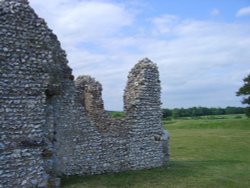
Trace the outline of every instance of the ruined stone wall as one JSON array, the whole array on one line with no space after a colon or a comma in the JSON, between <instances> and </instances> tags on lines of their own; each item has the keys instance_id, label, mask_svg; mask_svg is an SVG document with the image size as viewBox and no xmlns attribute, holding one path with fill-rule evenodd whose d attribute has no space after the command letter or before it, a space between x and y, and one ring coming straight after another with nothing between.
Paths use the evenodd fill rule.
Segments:
<instances>
[{"instance_id":1,"label":"ruined stone wall","mask_svg":"<svg viewBox=\"0 0 250 188\"><path fill-rule=\"evenodd\" d=\"M60 176L65 175L85 175L96 174L154 167L162 165L167 159L167 143L164 137L160 117L160 88L159 75L156 65L147 59L142 60L134 67L129 75L127 86L125 90L124 101L126 117L121 120L116 120L109 117L105 112L101 95L102 89L101 84L88 76L81 76L74 82L71 70L68 66L65 52L61 48L58 39L47 26L44 20L37 16L26 0L0 0L0 107L0 188L18 187L22 188L37 187L56 187Z\"/></svg>"},{"instance_id":2,"label":"ruined stone wall","mask_svg":"<svg viewBox=\"0 0 250 188\"><path fill-rule=\"evenodd\" d=\"M65 54L55 36L47 27L43 19L38 18L34 12L29 6L27 1L23 0L2 0L0 3L0 60L0 103L1 107L0 111L1 115L0 124L0 153L0 187L8 188L9 187L42 187L46 185L48 181L52 167L51 160L53 156L53 137L49 136L53 131L54 128L47 124L47 94L54 92L49 90L54 87L60 87L61 78L71 76L71 70L66 66L67 62Z\"/></svg>"},{"instance_id":3,"label":"ruined stone wall","mask_svg":"<svg viewBox=\"0 0 250 188\"><path fill-rule=\"evenodd\" d=\"M165 144L163 139L164 135L163 129L161 121L161 109L160 92L161 88L160 85L159 74L157 66L152 62L146 58L137 63L134 67L129 74L128 79L127 85L125 89L124 102L125 122L127 126L131 127L129 133L131 137L129 144L129 156L131 163L131 168L134 169L148 168L163 165L168 159L167 145Z\"/></svg>"},{"instance_id":4,"label":"ruined stone wall","mask_svg":"<svg viewBox=\"0 0 250 188\"><path fill-rule=\"evenodd\" d=\"M62 136L70 132L69 137L65 138L61 148L68 148L75 151L67 151L66 154L62 154L64 160L69 153L69 161L67 158L64 163L68 162L72 165L64 165L71 169L65 170L64 174L97 174L107 172L119 172L129 170L149 168L163 165L168 159L167 145L164 139L164 134L161 121L160 96L160 85L158 67L146 57L138 63L131 71L128 77L128 81L124 96L124 101L125 115L124 119L119 120L110 118L105 112L102 97L102 88L101 84L89 76L81 76L76 79L75 83L78 93L78 103L84 107L82 114L77 114L76 117L83 115L89 119L90 124L85 124L75 121L76 132L71 128L63 132ZM64 125L66 129L68 124L72 124L72 119ZM70 140L65 146L66 139ZM69 113L66 118L70 118ZM73 147L69 146L73 143ZM79 112L74 111L74 114Z\"/></svg>"}]
</instances>

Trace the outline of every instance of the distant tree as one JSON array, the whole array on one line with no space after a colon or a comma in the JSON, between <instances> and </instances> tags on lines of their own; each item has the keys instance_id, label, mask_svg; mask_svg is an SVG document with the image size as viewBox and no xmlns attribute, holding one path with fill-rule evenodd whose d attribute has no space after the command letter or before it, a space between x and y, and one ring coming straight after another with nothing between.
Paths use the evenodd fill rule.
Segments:
<instances>
[{"instance_id":1,"label":"distant tree","mask_svg":"<svg viewBox=\"0 0 250 188\"><path fill-rule=\"evenodd\" d=\"M245 112L245 108L241 107L235 107L229 106L225 108L225 114L243 114Z\"/></svg>"},{"instance_id":2,"label":"distant tree","mask_svg":"<svg viewBox=\"0 0 250 188\"><path fill-rule=\"evenodd\" d=\"M250 116L250 74L245 78L243 79L244 83L244 85L240 88L239 89L236 93L237 96L245 96L242 101L243 104L247 104L249 106L246 109L246 114L249 118Z\"/></svg>"},{"instance_id":3,"label":"distant tree","mask_svg":"<svg viewBox=\"0 0 250 188\"><path fill-rule=\"evenodd\" d=\"M217 115L236 114L241 114L245 113L245 108L243 107L235 107L229 106L225 108L215 107L210 108L206 107L194 107L183 109L185 108L164 109L162 109L162 118L165 119L169 119L174 118L174 119L178 118L187 117L196 117L210 115Z\"/></svg>"},{"instance_id":4,"label":"distant tree","mask_svg":"<svg viewBox=\"0 0 250 188\"><path fill-rule=\"evenodd\" d=\"M220 107L214 109L214 115L224 115L225 114L225 110L222 108L218 108Z\"/></svg>"},{"instance_id":5,"label":"distant tree","mask_svg":"<svg viewBox=\"0 0 250 188\"><path fill-rule=\"evenodd\" d=\"M162 109L162 117L165 118L170 118L172 115L172 111L169 109Z\"/></svg>"},{"instance_id":6,"label":"distant tree","mask_svg":"<svg viewBox=\"0 0 250 188\"><path fill-rule=\"evenodd\" d=\"M172 111L172 116L173 118L177 118L181 117L180 114L180 109L176 108L175 107Z\"/></svg>"}]
</instances>

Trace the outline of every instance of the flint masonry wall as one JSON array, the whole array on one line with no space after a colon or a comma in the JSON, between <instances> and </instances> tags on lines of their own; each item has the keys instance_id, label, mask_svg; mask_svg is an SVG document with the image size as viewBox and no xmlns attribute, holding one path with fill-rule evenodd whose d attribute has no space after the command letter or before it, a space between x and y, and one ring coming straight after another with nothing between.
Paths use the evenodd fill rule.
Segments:
<instances>
[{"instance_id":1,"label":"flint masonry wall","mask_svg":"<svg viewBox=\"0 0 250 188\"><path fill-rule=\"evenodd\" d=\"M67 62L65 52L60 48L60 44L57 40L56 36L48 29L44 20L39 18L29 6L27 1L23 0L2 0L0 3L0 50L0 111L1 115L0 124L0 187L6 188L11 187L45 187L48 183L49 177L53 176L52 168L52 163L54 155L54 137L53 133L55 128L48 114L49 108L47 95L61 94L61 86L64 81L71 79L71 69L67 66Z\"/></svg>"},{"instance_id":2,"label":"flint masonry wall","mask_svg":"<svg viewBox=\"0 0 250 188\"><path fill-rule=\"evenodd\" d=\"M149 168L163 165L168 160L167 141L164 136L160 118L160 88L159 75L156 65L147 59L140 61L130 72L124 96L124 109L126 116L121 120L116 120L108 117L104 110L101 94L102 90L101 84L88 76L80 76L74 83L71 71L67 64L66 54L61 48L58 39L47 26L44 20L37 16L26 0L0 0L0 7L0 96L0 115L0 188L18 187L22 188L37 187L55 187L59 185L58 177L65 175L86 175Z\"/></svg>"},{"instance_id":3,"label":"flint masonry wall","mask_svg":"<svg viewBox=\"0 0 250 188\"><path fill-rule=\"evenodd\" d=\"M138 62L128 75L128 80L127 85L125 89L124 100L125 124L130 127L129 136L130 134L129 145L129 154L130 164L132 169L137 169L153 167L161 165L168 160L168 154L166 145L164 145L164 140L162 140L164 133L162 126L161 119L161 111L160 107L161 103L160 98L160 90L161 90L159 77L159 73L156 64L152 63L149 59L146 58Z\"/></svg>"}]
</instances>

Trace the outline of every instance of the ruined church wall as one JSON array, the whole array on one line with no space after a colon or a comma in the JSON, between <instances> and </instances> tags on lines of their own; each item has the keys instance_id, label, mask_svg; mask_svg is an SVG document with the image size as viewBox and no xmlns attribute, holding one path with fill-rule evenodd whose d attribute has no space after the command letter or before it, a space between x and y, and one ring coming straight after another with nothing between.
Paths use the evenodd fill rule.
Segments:
<instances>
[{"instance_id":1,"label":"ruined church wall","mask_svg":"<svg viewBox=\"0 0 250 188\"><path fill-rule=\"evenodd\" d=\"M99 139L95 139L89 151L94 150L99 158L95 159L99 165L98 170L90 173L115 172L129 170L142 169L160 166L164 164L168 159L167 140L164 140L164 134L161 121L160 96L161 87L160 86L158 66L146 58L137 63L129 74L127 84L124 95L125 118L121 120L116 120L109 117L108 116L105 111L101 94L102 90L101 84L89 76L81 76L76 79L76 87L79 93L79 101L85 108L86 115L90 120L92 125L101 137L102 145L96 141ZM97 145L102 149L93 147Z\"/></svg>"},{"instance_id":2,"label":"ruined church wall","mask_svg":"<svg viewBox=\"0 0 250 188\"><path fill-rule=\"evenodd\" d=\"M129 134L131 135L131 139L129 141L129 156L131 163L131 169L140 169L154 167L163 165L168 159L168 154L163 152L166 147L167 140L163 140L163 128L161 120L161 111L160 107L161 103L160 99L161 89L158 70L157 66L153 62L146 58L138 62L130 72L128 76L128 80L124 95L124 102L125 122L127 126L131 127Z\"/></svg>"},{"instance_id":3,"label":"ruined church wall","mask_svg":"<svg viewBox=\"0 0 250 188\"><path fill-rule=\"evenodd\" d=\"M58 43L54 43L52 38L55 37L47 28L43 20L37 17L26 1L22 0L10 1L11 0L0 1L0 36L1 40L0 45L0 95L1 114L0 125L0 143L0 187L8 188L9 187L20 187L45 186L49 176L47 172L43 150L47 150L50 141L46 137L46 131L43 130L46 123L46 96L45 92L49 79L47 68L54 61L52 51L47 43L51 43L51 48L58 49Z\"/></svg>"},{"instance_id":4,"label":"ruined church wall","mask_svg":"<svg viewBox=\"0 0 250 188\"><path fill-rule=\"evenodd\" d=\"M63 95L55 97L53 106L54 108L54 113L60 115L57 119L56 140L55 147L56 145L56 154L57 158L56 167L58 175L85 175L98 174L108 172L118 172L127 169L127 165L123 165L124 154L122 145L126 142L126 137L120 137L119 131L115 128L111 126L106 126L106 129L101 129L86 115L86 111L80 101L77 91L72 82L68 82L63 84ZM104 122L103 123L103 127L105 127Z\"/></svg>"},{"instance_id":5,"label":"ruined church wall","mask_svg":"<svg viewBox=\"0 0 250 188\"><path fill-rule=\"evenodd\" d=\"M56 187L58 177L65 175L88 175L109 172L117 172L161 166L166 160L166 142L162 138L162 127L160 119L160 91L159 74L156 66L149 59L144 59L133 68L129 76L124 98L126 117L122 120L115 120L108 117L104 110L101 94L101 85L93 79L86 80L86 76L74 83L65 52L61 48L60 43L57 38L47 26L44 20L37 16L26 0L1 0L0 5L0 35L1 39L0 46L0 116L0 188L18 187L22 188L37 187ZM89 86L89 90L83 86Z\"/></svg>"}]
</instances>

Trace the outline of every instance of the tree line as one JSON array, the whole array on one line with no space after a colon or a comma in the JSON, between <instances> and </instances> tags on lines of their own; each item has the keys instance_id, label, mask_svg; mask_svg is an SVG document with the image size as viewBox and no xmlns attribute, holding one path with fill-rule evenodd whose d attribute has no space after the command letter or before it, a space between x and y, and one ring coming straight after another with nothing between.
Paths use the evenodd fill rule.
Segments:
<instances>
[{"instance_id":1,"label":"tree line","mask_svg":"<svg viewBox=\"0 0 250 188\"><path fill-rule=\"evenodd\" d=\"M167 119L165 118L170 118L189 117L194 117L210 115L220 115L239 114L244 114L246 109L247 108L239 107L233 107L229 106L225 108L217 108L199 107L194 107L183 109L185 108L177 108L171 109L163 108L162 111L162 118ZM109 115L110 116L116 118L123 118L124 116L124 112L120 111L106 111Z\"/></svg>"},{"instance_id":2,"label":"tree line","mask_svg":"<svg viewBox=\"0 0 250 188\"><path fill-rule=\"evenodd\" d=\"M195 117L209 115L218 115L237 114L244 114L245 112L245 108L241 107L233 107L229 106L225 108L215 108L201 107L197 107L185 108L187 109L182 108L166 109L167 108L162 109L162 117L165 118L170 118L189 117Z\"/></svg>"}]
</instances>

